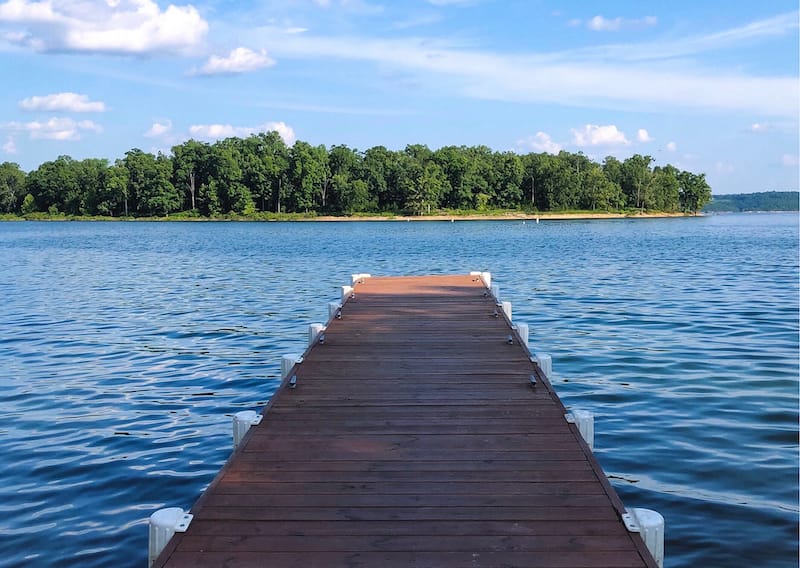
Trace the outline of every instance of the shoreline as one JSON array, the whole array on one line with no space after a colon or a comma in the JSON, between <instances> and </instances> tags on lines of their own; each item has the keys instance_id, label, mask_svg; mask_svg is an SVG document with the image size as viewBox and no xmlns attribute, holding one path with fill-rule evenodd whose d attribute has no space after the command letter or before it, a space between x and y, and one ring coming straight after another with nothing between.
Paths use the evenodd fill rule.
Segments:
<instances>
[{"instance_id":1,"label":"shoreline","mask_svg":"<svg viewBox=\"0 0 800 568\"><path fill-rule=\"evenodd\" d=\"M626 219L645 219L687 217L701 217L705 214L659 212L645 213L597 213L585 212L563 213L527 213L510 211L503 213L438 214L417 216L401 215L363 215L349 216L289 214L285 216L265 217L264 218L237 216L205 217L167 216L163 217L130 217L62 216L34 215L30 217L16 216L0 216L0 221L119 221L135 222L139 221L162 222L332 222L443 222L470 221L534 221L593 220Z\"/></svg>"},{"instance_id":2,"label":"shoreline","mask_svg":"<svg viewBox=\"0 0 800 568\"><path fill-rule=\"evenodd\" d=\"M341 216L322 216L293 219L299 221L345 222L360 221L400 221L404 222L417 221L448 221L452 222L463 221L535 221L581 220L604 219L640 219L682 217L692 217L703 216L703 214L667 213L637 213L633 214L627 213L545 213L535 214L510 212L502 214L486 214L448 215L444 214L413 216Z\"/></svg>"}]
</instances>

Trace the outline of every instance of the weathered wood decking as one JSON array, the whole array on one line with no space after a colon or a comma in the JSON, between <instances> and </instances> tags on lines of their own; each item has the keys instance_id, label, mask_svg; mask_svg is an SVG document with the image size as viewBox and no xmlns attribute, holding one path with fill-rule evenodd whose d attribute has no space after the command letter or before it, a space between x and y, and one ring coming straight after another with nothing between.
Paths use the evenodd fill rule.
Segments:
<instances>
[{"instance_id":1,"label":"weathered wood decking","mask_svg":"<svg viewBox=\"0 0 800 568\"><path fill-rule=\"evenodd\" d=\"M471 276L367 278L343 308L342 318L329 321L324 344L315 344L295 368L296 389L284 383L267 406L262 424L253 427L222 471L192 509L194 520L186 533L175 535L154 566L377 567L654 567L655 563L638 535L628 533L619 517L624 507L575 427L564 420L565 409L516 336L509 346L510 325L478 278ZM537 374L538 386L531 388L529 375Z\"/></svg>"}]
</instances>

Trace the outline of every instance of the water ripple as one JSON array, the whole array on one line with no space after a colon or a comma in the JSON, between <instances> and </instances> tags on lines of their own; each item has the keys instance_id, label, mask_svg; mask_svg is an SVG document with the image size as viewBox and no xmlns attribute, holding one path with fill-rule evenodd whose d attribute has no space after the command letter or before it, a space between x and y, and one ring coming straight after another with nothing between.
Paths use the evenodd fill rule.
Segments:
<instances>
[{"instance_id":1,"label":"water ripple","mask_svg":"<svg viewBox=\"0 0 800 568\"><path fill-rule=\"evenodd\" d=\"M566 404L595 411L597 456L627 505L658 509L667 519L667 567L702 566L796 566L798 518L798 236L796 215L739 215L696 219L543 223L299 223L0 223L0 292L5 300L0 313L0 450L5 458L0 465L0 565L106 567L145 564L148 515L162 506L190 507L230 454L230 419L235 411L262 408L277 387L281 354L303 349L307 324L327 320L327 305L352 273L429 274L492 270L504 298L513 301L515 320L531 322L531 349L553 354L556 388Z\"/></svg>"}]
</instances>

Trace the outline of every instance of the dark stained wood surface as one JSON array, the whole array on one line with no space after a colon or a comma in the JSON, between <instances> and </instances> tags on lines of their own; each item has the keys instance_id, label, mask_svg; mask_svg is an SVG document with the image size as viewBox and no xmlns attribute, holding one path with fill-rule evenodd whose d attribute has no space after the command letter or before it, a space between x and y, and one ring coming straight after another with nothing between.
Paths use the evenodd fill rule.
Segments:
<instances>
[{"instance_id":1,"label":"dark stained wood surface","mask_svg":"<svg viewBox=\"0 0 800 568\"><path fill-rule=\"evenodd\" d=\"M295 367L296 389L282 383L265 410L263 422L252 429L192 510L195 517L187 532L174 537L154 565L160 567L493 567L655 567L639 535L628 533L619 517L624 507L575 427L565 421L563 406L481 281L473 276L367 278L342 308L342 318L328 321L324 344L314 344ZM538 377L538 387L528 384L531 373Z\"/></svg>"}]
</instances>

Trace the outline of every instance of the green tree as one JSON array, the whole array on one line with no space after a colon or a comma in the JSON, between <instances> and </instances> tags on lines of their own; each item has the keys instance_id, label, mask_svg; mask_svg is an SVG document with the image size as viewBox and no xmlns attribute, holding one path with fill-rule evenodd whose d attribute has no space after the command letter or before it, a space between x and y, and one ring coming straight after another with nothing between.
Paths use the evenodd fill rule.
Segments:
<instances>
[{"instance_id":1,"label":"green tree","mask_svg":"<svg viewBox=\"0 0 800 568\"><path fill-rule=\"evenodd\" d=\"M443 198L443 205L450 208L459 209L471 209L474 205L474 196L465 182L466 175L470 168L470 161L467 155L467 149L463 146L446 146L434 152L434 159L441 168L447 179L449 190Z\"/></svg>"},{"instance_id":2,"label":"green tree","mask_svg":"<svg viewBox=\"0 0 800 568\"><path fill-rule=\"evenodd\" d=\"M178 192L186 192L188 196L188 207L192 210L197 210L197 196L199 187L208 183L210 175L209 171L211 164L210 156L211 152L209 145L205 143L191 139L172 147L173 185Z\"/></svg>"},{"instance_id":3,"label":"green tree","mask_svg":"<svg viewBox=\"0 0 800 568\"><path fill-rule=\"evenodd\" d=\"M621 187L623 180L622 164L616 157L608 155L604 160L602 164L603 173L607 179L613 183L615 183Z\"/></svg>"},{"instance_id":4,"label":"green tree","mask_svg":"<svg viewBox=\"0 0 800 568\"><path fill-rule=\"evenodd\" d=\"M223 212L241 214L253 210L252 196L249 188L243 184L241 139L226 139L213 145L211 149L211 169L209 187L216 195L220 207Z\"/></svg>"},{"instance_id":5,"label":"green tree","mask_svg":"<svg viewBox=\"0 0 800 568\"><path fill-rule=\"evenodd\" d=\"M650 192L651 201L648 205L654 209L660 211L678 211L680 208L680 186L678 178L678 169L668 164L667 166L654 168L652 182L652 188Z\"/></svg>"},{"instance_id":6,"label":"green tree","mask_svg":"<svg viewBox=\"0 0 800 568\"><path fill-rule=\"evenodd\" d=\"M341 208L344 213L349 214L376 211L376 203L369 193L369 188L366 181L359 179L355 179L343 185L343 189L337 190ZM340 174L336 174L333 183L335 187L340 182L336 181Z\"/></svg>"},{"instance_id":7,"label":"green tree","mask_svg":"<svg viewBox=\"0 0 800 568\"><path fill-rule=\"evenodd\" d=\"M360 186L357 192L352 185L361 178L362 171L362 157L357 151L345 145L335 145L330 148L328 158L331 194L329 206L333 209L338 208L343 211L347 209L353 210L364 211L369 203L369 195L364 195ZM365 181L363 187L367 187Z\"/></svg>"},{"instance_id":8,"label":"green tree","mask_svg":"<svg viewBox=\"0 0 800 568\"><path fill-rule=\"evenodd\" d=\"M671 165L652 168L653 157L636 154L622 162L609 155L600 166L581 153L532 153L521 156L511 152L494 152L486 146L447 146L435 151L422 144L409 144L401 151L391 151L380 145L361 153L345 145L313 146L299 140L289 149L276 131L247 137L226 139L211 145L191 140L172 147L172 156L153 155L134 148L112 165L101 159L88 159L78 162L66 155L45 163L26 175L16 164L0 163L0 212L22 211L23 196L29 194L24 210L79 215L164 215L190 207L207 216L228 213L251 215L258 210L347 212L378 211L428 213L440 207L486 209L523 207L541 211L573 209L611 209L628 206L642 209L698 211L712 196L704 175L679 171Z\"/></svg>"},{"instance_id":9,"label":"green tree","mask_svg":"<svg viewBox=\"0 0 800 568\"><path fill-rule=\"evenodd\" d=\"M540 210L546 211L551 210L565 210L577 207L578 201L578 171L571 163L567 152L561 151L559 155L541 154L538 161L537 190L537 197Z\"/></svg>"},{"instance_id":10,"label":"green tree","mask_svg":"<svg viewBox=\"0 0 800 568\"><path fill-rule=\"evenodd\" d=\"M449 183L444 173L439 165L435 162L431 160L425 164L420 181L421 187L422 203L423 207L427 209L428 214L440 206L440 202L444 195L449 192Z\"/></svg>"},{"instance_id":11,"label":"green tree","mask_svg":"<svg viewBox=\"0 0 800 568\"><path fill-rule=\"evenodd\" d=\"M431 159L423 164L412 156L406 156L405 161L404 175L402 179L402 185L405 197L405 209L417 215L430 214L432 210L438 208L440 200L445 193L448 182L440 166Z\"/></svg>"},{"instance_id":12,"label":"green tree","mask_svg":"<svg viewBox=\"0 0 800 568\"><path fill-rule=\"evenodd\" d=\"M56 160L45 162L27 176L25 192L34 196L37 211L51 211L53 207L57 211L78 215L82 213L82 195L77 179L77 164L70 156L59 156Z\"/></svg>"},{"instance_id":13,"label":"green tree","mask_svg":"<svg viewBox=\"0 0 800 568\"><path fill-rule=\"evenodd\" d=\"M562 150L555 157L555 162L551 171L558 181L554 188L552 200L557 209L573 209L578 208L583 196L584 184L584 177L589 168L590 161L580 152L575 154Z\"/></svg>"},{"instance_id":14,"label":"green tree","mask_svg":"<svg viewBox=\"0 0 800 568\"><path fill-rule=\"evenodd\" d=\"M164 216L179 210L181 202L180 196L172 183L173 168L171 160L167 157L160 153L156 157L139 149L133 149L126 153L122 164L127 171L128 186L127 191L127 199L130 203L130 210L141 216Z\"/></svg>"},{"instance_id":15,"label":"green tree","mask_svg":"<svg viewBox=\"0 0 800 568\"><path fill-rule=\"evenodd\" d=\"M475 208L481 210L488 208L489 203L494 202L495 192L493 161L493 154L490 148L483 146L475 146L466 149L466 155L469 165L462 179L462 194L473 196Z\"/></svg>"},{"instance_id":16,"label":"green tree","mask_svg":"<svg viewBox=\"0 0 800 568\"><path fill-rule=\"evenodd\" d=\"M288 150L283 140L277 132L273 131L251 136L245 140L241 149L242 171L242 182L249 190L258 209L262 211L274 210L280 213L282 200L285 199L288 186L286 182L288 166Z\"/></svg>"},{"instance_id":17,"label":"green tree","mask_svg":"<svg viewBox=\"0 0 800 568\"><path fill-rule=\"evenodd\" d=\"M113 195L110 195L107 189L107 181L109 165L106 159L85 159L77 164L77 182L83 195L83 213L91 215L111 215L113 210Z\"/></svg>"},{"instance_id":18,"label":"green tree","mask_svg":"<svg viewBox=\"0 0 800 568\"><path fill-rule=\"evenodd\" d=\"M26 175L20 168L18 164L10 162L3 162L0 166L0 213L10 213L18 211L24 197Z\"/></svg>"},{"instance_id":19,"label":"green tree","mask_svg":"<svg viewBox=\"0 0 800 568\"><path fill-rule=\"evenodd\" d=\"M696 214L701 208L711 200L711 189L706 181L704 173L696 174L689 172L683 171L678 174L679 186L679 196L681 207L684 212L691 212Z\"/></svg>"},{"instance_id":20,"label":"green tree","mask_svg":"<svg viewBox=\"0 0 800 568\"><path fill-rule=\"evenodd\" d=\"M544 154L528 153L520 157L523 169L521 185L524 197L521 203L524 207L533 210L538 210L541 200L540 196L538 203L536 194L537 188L537 178L540 172L540 157ZM538 180L541 184L541 179Z\"/></svg>"},{"instance_id":21,"label":"green tree","mask_svg":"<svg viewBox=\"0 0 800 568\"><path fill-rule=\"evenodd\" d=\"M327 159L327 153L323 146L314 147L305 142L297 141L289 151L289 177L292 187L292 191L289 199L290 205L294 211L303 211L307 212L315 209L315 198L320 195L322 207L326 206L328 189L330 181Z\"/></svg>"},{"instance_id":22,"label":"green tree","mask_svg":"<svg viewBox=\"0 0 800 568\"><path fill-rule=\"evenodd\" d=\"M263 143L261 149L262 153L261 155L266 167L266 175L270 181L271 187L272 202L275 206L275 211L281 213L281 204L288 194L289 187L290 187L288 179L289 169L289 150L284 141L275 130L266 134L260 135Z\"/></svg>"},{"instance_id":23,"label":"green tree","mask_svg":"<svg viewBox=\"0 0 800 568\"><path fill-rule=\"evenodd\" d=\"M128 171L121 160L117 160L114 164L107 168L104 183L104 190L101 197L100 195L96 205L98 213L102 215L111 215L109 216L128 214L125 210L125 202L127 194L128 178Z\"/></svg>"},{"instance_id":24,"label":"green tree","mask_svg":"<svg viewBox=\"0 0 800 568\"><path fill-rule=\"evenodd\" d=\"M509 209L520 207L522 200L523 193L521 187L523 179L523 164L519 156L512 152L494 153L493 160L494 178L496 182L495 199L495 204L497 207Z\"/></svg>"},{"instance_id":25,"label":"green tree","mask_svg":"<svg viewBox=\"0 0 800 568\"><path fill-rule=\"evenodd\" d=\"M364 152L361 168L361 177L366 182L371 200L376 201L378 210L383 211L398 211L400 208L397 194L396 175L398 158L396 153L389 150L382 146L375 146Z\"/></svg>"},{"instance_id":26,"label":"green tree","mask_svg":"<svg viewBox=\"0 0 800 568\"><path fill-rule=\"evenodd\" d=\"M598 209L605 210L609 210L619 208L624 201L621 189L617 184L611 181L606 177L602 168L596 164L592 164L585 173L583 179L584 186L582 194L581 208L594 210Z\"/></svg>"},{"instance_id":27,"label":"green tree","mask_svg":"<svg viewBox=\"0 0 800 568\"><path fill-rule=\"evenodd\" d=\"M21 207L21 212L23 215L27 215L37 211L36 201L32 194L27 193L24 198Z\"/></svg>"},{"instance_id":28,"label":"green tree","mask_svg":"<svg viewBox=\"0 0 800 568\"><path fill-rule=\"evenodd\" d=\"M649 198L649 192L652 179L652 173L650 169L650 165L654 159L650 156L643 156L639 154L635 154L624 161L621 168L622 178L621 187L627 198L628 204L643 210L650 199Z\"/></svg>"}]
</instances>

